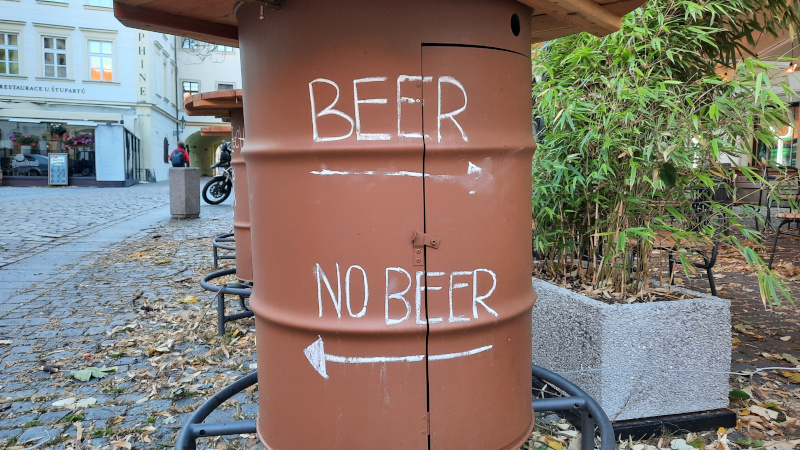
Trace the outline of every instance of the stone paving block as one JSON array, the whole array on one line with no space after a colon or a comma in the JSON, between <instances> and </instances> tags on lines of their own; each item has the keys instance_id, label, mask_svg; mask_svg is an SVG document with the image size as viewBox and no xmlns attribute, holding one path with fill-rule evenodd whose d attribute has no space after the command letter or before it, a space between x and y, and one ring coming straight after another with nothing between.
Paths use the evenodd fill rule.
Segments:
<instances>
[{"instance_id":1,"label":"stone paving block","mask_svg":"<svg viewBox=\"0 0 800 450\"><path fill-rule=\"evenodd\" d=\"M103 326L99 326L95 327L91 327L87 329L84 333L84 335L93 335L104 334L111 331L113 327Z\"/></svg>"},{"instance_id":2,"label":"stone paving block","mask_svg":"<svg viewBox=\"0 0 800 450\"><path fill-rule=\"evenodd\" d=\"M37 413L31 413L27 414L21 415L14 417L4 417L0 418L0 422L3 427L20 427L32 421L37 419L40 415Z\"/></svg>"},{"instance_id":3,"label":"stone paving block","mask_svg":"<svg viewBox=\"0 0 800 450\"><path fill-rule=\"evenodd\" d=\"M6 364L19 362L26 361L34 361L38 359L36 355L32 354L12 353L6 357L2 359L2 363Z\"/></svg>"},{"instance_id":4,"label":"stone paving block","mask_svg":"<svg viewBox=\"0 0 800 450\"><path fill-rule=\"evenodd\" d=\"M56 337L58 335L58 331L56 330L43 330L38 332L31 334L31 337L37 339L47 339Z\"/></svg>"},{"instance_id":5,"label":"stone paving block","mask_svg":"<svg viewBox=\"0 0 800 450\"><path fill-rule=\"evenodd\" d=\"M28 376L30 380L47 380L51 379L55 377L59 377L63 376L58 373L54 374L52 374L48 373L50 372L40 371Z\"/></svg>"},{"instance_id":6,"label":"stone paving block","mask_svg":"<svg viewBox=\"0 0 800 450\"><path fill-rule=\"evenodd\" d=\"M84 333L85 328L79 327L75 327L77 328L69 328L63 329L60 333L60 337L67 337L82 336Z\"/></svg>"},{"instance_id":7,"label":"stone paving block","mask_svg":"<svg viewBox=\"0 0 800 450\"><path fill-rule=\"evenodd\" d=\"M6 364L5 369L3 370L6 374L23 372L33 370L37 368L39 364L32 364L23 362L23 363Z\"/></svg>"},{"instance_id":8,"label":"stone paving block","mask_svg":"<svg viewBox=\"0 0 800 450\"><path fill-rule=\"evenodd\" d=\"M18 390L29 387L29 383L14 382L12 382L5 385L3 389L11 391Z\"/></svg>"},{"instance_id":9,"label":"stone paving block","mask_svg":"<svg viewBox=\"0 0 800 450\"><path fill-rule=\"evenodd\" d=\"M93 320L97 320L96 318L88 317L69 317L61 320L62 325L63 324L74 324L79 323L92 322Z\"/></svg>"},{"instance_id":10,"label":"stone paving block","mask_svg":"<svg viewBox=\"0 0 800 450\"><path fill-rule=\"evenodd\" d=\"M38 392L36 391L38 390L30 388L32 389L25 389L15 390L3 389L0 393L0 397L9 397L13 399L19 399L29 397Z\"/></svg>"},{"instance_id":11,"label":"stone paving block","mask_svg":"<svg viewBox=\"0 0 800 450\"><path fill-rule=\"evenodd\" d=\"M20 435L23 430L19 428L15 429L0 430L0 443L8 442L11 439Z\"/></svg>"},{"instance_id":12,"label":"stone paving block","mask_svg":"<svg viewBox=\"0 0 800 450\"><path fill-rule=\"evenodd\" d=\"M241 411L244 416L250 419L255 418L259 412L257 403L247 403L240 406Z\"/></svg>"},{"instance_id":13,"label":"stone paving block","mask_svg":"<svg viewBox=\"0 0 800 450\"><path fill-rule=\"evenodd\" d=\"M155 412L163 411L169 409L172 405L173 402L170 400L157 400L145 402L141 404L130 407L126 414L133 415L150 415Z\"/></svg>"},{"instance_id":14,"label":"stone paving block","mask_svg":"<svg viewBox=\"0 0 800 450\"><path fill-rule=\"evenodd\" d=\"M101 419L105 420L119 416L124 416L127 409L127 406L104 406L100 407L91 408L84 410L84 418L87 420L94 420Z\"/></svg>"},{"instance_id":15,"label":"stone paving block","mask_svg":"<svg viewBox=\"0 0 800 450\"><path fill-rule=\"evenodd\" d=\"M205 421L206 423L221 422L229 422L234 420L234 415L237 411L233 408L227 409L218 408L209 415Z\"/></svg>"},{"instance_id":16,"label":"stone paving block","mask_svg":"<svg viewBox=\"0 0 800 450\"><path fill-rule=\"evenodd\" d=\"M17 441L18 445L30 444L31 445L40 445L50 441L59 436L66 427L62 426L51 427L49 426L37 426L35 427L31 427L25 430L19 437Z\"/></svg>"},{"instance_id":17,"label":"stone paving block","mask_svg":"<svg viewBox=\"0 0 800 450\"><path fill-rule=\"evenodd\" d=\"M70 414L74 414L74 412L68 411L52 411L41 414L38 418L38 420L47 424L52 423L56 423L65 417Z\"/></svg>"},{"instance_id":18,"label":"stone paving block","mask_svg":"<svg viewBox=\"0 0 800 450\"><path fill-rule=\"evenodd\" d=\"M6 412L18 414L24 413L28 413L37 410L43 406L43 402L21 401L15 401L10 404L10 408ZM16 397L19 398L28 398L26 397Z\"/></svg>"}]
</instances>

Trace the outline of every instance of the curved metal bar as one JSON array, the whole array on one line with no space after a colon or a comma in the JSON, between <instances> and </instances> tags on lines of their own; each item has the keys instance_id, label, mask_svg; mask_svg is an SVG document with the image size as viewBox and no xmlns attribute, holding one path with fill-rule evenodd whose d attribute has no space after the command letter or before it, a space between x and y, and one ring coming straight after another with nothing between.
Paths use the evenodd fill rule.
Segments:
<instances>
[{"instance_id":1,"label":"curved metal bar","mask_svg":"<svg viewBox=\"0 0 800 450\"><path fill-rule=\"evenodd\" d=\"M234 233L226 233L214 237L212 241L213 245L219 248L227 250L235 250L235 245L227 245L227 243L235 243Z\"/></svg>"},{"instance_id":2,"label":"curved metal bar","mask_svg":"<svg viewBox=\"0 0 800 450\"><path fill-rule=\"evenodd\" d=\"M227 233L216 236L212 240L213 267L218 269L218 263L220 259L235 259L236 257L235 252L235 238L233 233ZM219 255L218 249L222 249L230 251L234 251L234 253L232 254ZM234 243L233 245L227 245L227 243Z\"/></svg>"},{"instance_id":3,"label":"curved metal bar","mask_svg":"<svg viewBox=\"0 0 800 450\"><path fill-rule=\"evenodd\" d=\"M532 400L533 409L552 411L563 411L576 409L581 411L582 448L587 449L595 448L593 443L596 425L601 439L601 450L615 450L615 438L613 428L609 419L605 412L595 400L571 382L556 374L533 364L532 369L532 376L540 379L566 392L571 397L562 397L539 399Z\"/></svg>"},{"instance_id":4,"label":"curved metal bar","mask_svg":"<svg viewBox=\"0 0 800 450\"><path fill-rule=\"evenodd\" d=\"M206 424L202 423L217 407L238 393L257 383L257 372L254 371L231 384L215 394L200 406L190 418L181 430L175 445L176 450L196 450L196 438L201 437L230 435L256 432L256 420L251 420Z\"/></svg>"},{"instance_id":5,"label":"curved metal bar","mask_svg":"<svg viewBox=\"0 0 800 450\"><path fill-rule=\"evenodd\" d=\"M252 286L244 283L227 284L223 285L216 285L209 282L211 280L234 274L236 273L236 268L226 269L212 272L201 278L200 283L201 287L209 291L215 292L219 292L220 290L224 290L225 294L240 295L249 297L252 293Z\"/></svg>"}]
</instances>

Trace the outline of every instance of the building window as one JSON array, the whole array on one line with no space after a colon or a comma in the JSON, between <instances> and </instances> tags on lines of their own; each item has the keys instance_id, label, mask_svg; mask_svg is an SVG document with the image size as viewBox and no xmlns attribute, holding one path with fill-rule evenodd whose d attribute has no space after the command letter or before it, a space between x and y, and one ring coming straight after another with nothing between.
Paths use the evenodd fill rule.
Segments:
<instances>
[{"instance_id":1,"label":"building window","mask_svg":"<svg viewBox=\"0 0 800 450\"><path fill-rule=\"evenodd\" d=\"M219 45L216 46L216 51L233 53L234 49L232 46Z\"/></svg>"},{"instance_id":2,"label":"building window","mask_svg":"<svg viewBox=\"0 0 800 450\"><path fill-rule=\"evenodd\" d=\"M90 79L98 81L113 81L113 46L112 42L102 41L95 41L88 41L89 50L90 72Z\"/></svg>"},{"instance_id":3,"label":"building window","mask_svg":"<svg viewBox=\"0 0 800 450\"><path fill-rule=\"evenodd\" d=\"M183 37L182 40L182 48L187 49L196 49L198 45L198 41L194 39Z\"/></svg>"},{"instance_id":4,"label":"building window","mask_svg":"<svg viewBox=\"0 0 800 450\"><path fill-rule=\"evenodd\" d=\"M112 0L86 0L86 5L91 6L104 7L111 8L113 7Z\"/></svg>"},{"instance_id":5,"label":"building window","mask_svg":"<svg viewBox=\"0 0 800 450\"><path fill-rule=\"evenodd\" d=\"M60 37L53 37L43 36L44 77L61 78L67 78L67 61L66 38Z\"/></svg>"},{"instance_id":6,"label":"building window","mask_svg":"<svg viewBox=\"0 0 800 450\"><path fill-rule=\"evenodd\" d=\"M233 90L234 88L234 84L228 83L218 83L217 86L217 90Z\"/></svg>"},{"instance_id":7,"label":"building window","mask_svg":"<svg viewBox=\"0 0 800 450\"><path fill-rule=\"evenodd\" d=\"M12 33L0 33L0 75L19 75L19 53L18 34Z\"/></svg>"},{"instance_id":8,"label":"building window","mask_svg":"<svg viewBox=\"0 0 800 450\"><path fill-rule=\"evenodd\" d=\"M169 85L168 81L167 60L168 56L164 54L164 58L162 62L162 90L163 94L162 96L166 101L169 97L168 87Z\"/></svg>"},{"instance_id":9,"label":"building window","mask_svg":"<svg viewBox=\"0 0 800 450\"><path fill-rule=\"evenodd\" d=\"M183 97L190 96L199 93L199 82L193 81L183 81L182 85L183 87Z\"/></svg>"}]
</instances>

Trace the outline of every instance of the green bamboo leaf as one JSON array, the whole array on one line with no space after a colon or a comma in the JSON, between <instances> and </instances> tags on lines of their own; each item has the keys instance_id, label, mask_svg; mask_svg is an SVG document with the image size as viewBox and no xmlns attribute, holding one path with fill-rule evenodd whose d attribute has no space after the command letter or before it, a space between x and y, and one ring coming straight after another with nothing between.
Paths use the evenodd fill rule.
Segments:
<instances>
[{"instance_id":1,"label":"green bamboo leaf","mask_svg":"<svg viewBox=\"0 0 800 450\"><path fill-rule=\"evenodd\" d=\"M659 176L664 183L667 188L670 189L676 186L678 174L677 170L675 166L667 162L662 165Z\"/></svg>"}]
</instances>

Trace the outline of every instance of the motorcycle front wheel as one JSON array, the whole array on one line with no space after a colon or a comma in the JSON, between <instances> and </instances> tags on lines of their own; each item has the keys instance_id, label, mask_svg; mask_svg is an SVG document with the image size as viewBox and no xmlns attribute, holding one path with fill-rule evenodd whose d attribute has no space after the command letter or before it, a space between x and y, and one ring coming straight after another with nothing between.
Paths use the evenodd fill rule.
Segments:
<instances>
[{"instance_id":1,"label":"motorcycle front wheel","mask_svg":"<svg viewBox=\"0 0 800 450\"><path fill-rule=\"evenodd\" d=\"M213 178L208 182L205 185L202 191L202 196L205 202L212 204L217 204L221 203L227 199L231 192L232 184L226 181L224 176L218 176Z\"/></svg>"}]
</instances>

